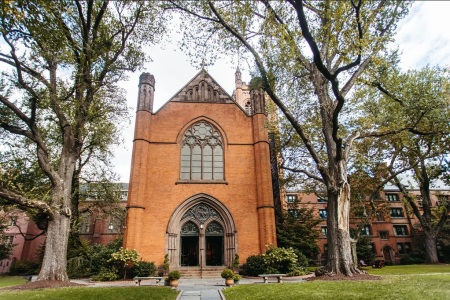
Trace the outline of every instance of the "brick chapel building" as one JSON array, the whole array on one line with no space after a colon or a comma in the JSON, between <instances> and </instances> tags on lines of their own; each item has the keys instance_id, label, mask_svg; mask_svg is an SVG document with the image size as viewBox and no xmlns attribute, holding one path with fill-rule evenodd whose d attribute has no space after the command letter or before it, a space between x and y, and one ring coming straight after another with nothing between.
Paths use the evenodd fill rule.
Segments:
<instances>
[{"instance_id":1,"label":"brick chapel building","mask_svg":"<svg viewBox=\"0 0 450 300\"><path fill-rule=\"evenodd\" d=\"M241 264L249 255L264 253L266 244L276 245L276 236L268 135L264 93L260 91L250 91L247 85L241 81L241 74L238 68L235 75L236 89L232 96L228 95L204 68L158 111L153 111L155 80L151 74L143 73L140 77L127 211L124 247L137 250L144 260L162 264L167 253L171 270L183 267L232 266L235 254L239 254Z\"/></svg>"}]
</instances>

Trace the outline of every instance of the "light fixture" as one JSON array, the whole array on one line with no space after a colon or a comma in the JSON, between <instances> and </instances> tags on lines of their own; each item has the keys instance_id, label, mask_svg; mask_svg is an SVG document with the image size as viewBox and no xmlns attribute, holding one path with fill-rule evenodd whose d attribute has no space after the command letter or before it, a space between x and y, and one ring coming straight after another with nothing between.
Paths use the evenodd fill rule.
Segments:
<instances>
[{"instance_id":1,"label":"light fixture","mask_svg":"<svg viewBox=\"0 0 450 300\"><path fill-rule=\"evenodd\" d=\"M203 224L200 224L200 229L203 229Z\"/></svg>"},{"instance_id":2,"label":"light fixture","mask_svg":"<svg viewBox=\"0 0 450 300\"><path fill-rule=\"evenodd\" d=\"M112 231L114 228L113 223L109 223L108 227L109 231Z\"/></svg>"}]
</instances>

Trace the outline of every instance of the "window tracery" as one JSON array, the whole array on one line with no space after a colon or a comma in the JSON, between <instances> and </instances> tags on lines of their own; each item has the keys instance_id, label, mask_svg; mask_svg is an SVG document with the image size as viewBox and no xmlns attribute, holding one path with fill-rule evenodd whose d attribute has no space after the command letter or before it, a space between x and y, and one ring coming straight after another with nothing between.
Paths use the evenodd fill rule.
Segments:
<instances>
[{"instance_id":1,"label":"window tracery","mask_svg":"<svg viewBox=\"0 0 450 300\"><path fill-rule=\"evenodd\" d=\"M224 180L223 172L224 168L223 159L223 145L221 136L218 130L206 121L201 121L196 123L186 130L182 140L181 151L181 170L180 178L187 180Z\"/></svg>"}]
</instances>

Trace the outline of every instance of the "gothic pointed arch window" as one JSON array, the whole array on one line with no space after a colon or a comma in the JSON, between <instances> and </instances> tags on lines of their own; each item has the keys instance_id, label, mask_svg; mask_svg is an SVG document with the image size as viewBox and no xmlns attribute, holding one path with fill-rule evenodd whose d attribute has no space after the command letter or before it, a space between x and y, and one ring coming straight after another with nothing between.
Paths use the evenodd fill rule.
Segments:
<instances>
[{"instance_id":1,"label":"gothic pointed arch window","mask_svg":"<svg viewBox=\"0 0 450 300\"><path fill-rule=\"evenodd\" d=\"M247 113L247 114L251 115L252 113L252 109L250 101L247 101L245 104L245 110Z\"/></svg>"},{"instance_id":2,"label":"gothic pointed arch window","mask_svg":"<svg viewBox=\"0 0 450 300\"><path fill-rule=\"evenodd\" d=\"M223 141L220 133L216 128L206 121L201 121L194 124L186 130L181 143L181 159L180 178L183 180L223 180L224 176Z\"/></svg>"}]
</instances>

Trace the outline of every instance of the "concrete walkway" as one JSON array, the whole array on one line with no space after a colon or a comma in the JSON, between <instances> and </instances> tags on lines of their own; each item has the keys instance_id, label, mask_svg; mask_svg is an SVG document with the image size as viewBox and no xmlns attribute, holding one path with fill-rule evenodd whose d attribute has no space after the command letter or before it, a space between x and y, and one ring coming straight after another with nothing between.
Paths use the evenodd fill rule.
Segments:
<instances>
[{"instance_id":1,"label":"concrete walkway","mask_svg":"<svg viewBox=\"0 0 450 300\"><path fill-rule=\"evenodd\" d=\"M201 279L187 278L179 280L179 284L178 289L180 292L176 300L226 300L222 293L222 289L233 287L226 287L224 278ZM73 282L86 285L92 287L128 286L135 286L135 282L133 281L94 282L88 279L80 279L76 280L70 280ZM263 284L263 278L242 278L239 282L239 284ZM305 280L301 277L295 277L291 278L284 278L283 283L302 282ZM141 282L141 286L152 286L156 285L154 281L148 280ZM276 279L272 278L272 280L269 279L269 283L276 282Z\"/></svg>"}]
</instances>

